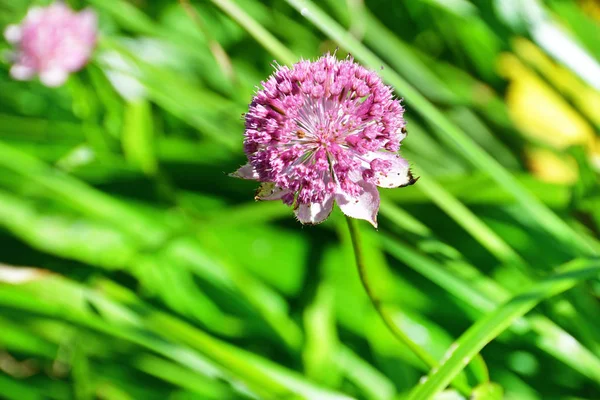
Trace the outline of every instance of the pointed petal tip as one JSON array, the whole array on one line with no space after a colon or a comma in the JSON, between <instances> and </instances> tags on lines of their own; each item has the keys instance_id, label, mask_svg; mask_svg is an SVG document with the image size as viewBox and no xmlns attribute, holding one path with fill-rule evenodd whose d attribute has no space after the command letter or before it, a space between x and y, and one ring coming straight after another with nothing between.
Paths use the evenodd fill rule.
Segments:
<instances>
[{"instance_id":1,"label":"pointed petal tip","mask_svg":"<svg viewBox=\"0 0 600 400\"><path fill-rule=\"evenodd\" d=\"M231 177L243 179L254 180L258 180L259 178L258 172L256 171L252 165L248 163L242 166L237 170L236 171L229 174L227 174Z\"/></svg>"},{"instance_id":2,"label":"pointed petal tip","mask_svg":"<svg viewBox=\"0 0 600 400\"><path fill-rule=\"evenodd\" d=\"M410 170L409 162L397 153L385 152L378 152L373 156L373 160L382 160L391 163L391 168L385 172L375 172L375 184L380 187L385 188L395 188L408 186L414 183L414 179Z\"/></svg>"},{"instance_id":3,"label":"pointed petal tip","mask_svg":"<svg viewBox=\"0 0 600 400\"><path fill-rule=\"evenodd\" d=\"M295 211L295 214L298 221L304 225L317 225L325 221L330 215L333 209L334 200L334 196L329 196L331 197L325 199L322 203L302 204L298 205Z\"/></svg>"},{"instance_id":4,"label":"pointed petal tip","mask_svg":"<svg viewBox=\"0 0 600 400\"><path fill-rule=\"evenodd\" d=\"M362 194L355 198L348 196L345 192L340 192L336 195L336 199L341 210L346 216L367 221L376 228L378 227L377 219L380 203L380 197L377 188L374 184L362 181L358 183L364 190Z\"/></svg>"},{"instance_id":5,"label":"pointed petal tip","mask_svg":"<svg viewBox=\"0 0 600 400\"><path fill-rule=\"evenodd\" d=\"M408 183L400 187L410 186L416 183L420 178L420 176L416 177L415 178L411 170L409 170L408 173Z\"/></svg>"}]
</instances>

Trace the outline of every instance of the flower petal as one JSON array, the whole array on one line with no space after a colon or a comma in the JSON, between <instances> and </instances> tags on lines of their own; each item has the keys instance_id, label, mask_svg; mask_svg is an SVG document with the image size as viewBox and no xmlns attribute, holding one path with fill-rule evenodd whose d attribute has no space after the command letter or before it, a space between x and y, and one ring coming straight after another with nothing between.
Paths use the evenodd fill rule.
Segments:
<instances>
[{"instance_id":1,"label":"flower petal","mask_svg":"<svg viewBox=\"0 0 600 400\"><path fill-rule=\"evenodd\" d=\"M379 172L375 172L374 181L377 186L385 188L394 188L412 185L416 180L411 173L408 161L399 155L394 153L384 152L378 152L374 154L373 159L379 159L391 162L391 169L385 173Z\"/></svg>"},{"instance_id":2,"label":"flower petal","mask_svg":"<svg viewBox=\"0 0 600 400\"><path fill-rule=\"evenodd\" d=\"M18 25L8 25L4 31L4 35L8 43L15 44L17 43L21 40L22 36L22 28Z\"/></svg>"},{"instance_id":3,"label":"flower petal","mask_svg":"<svg viewBox=\"0 0 600 400\"><path fill-rule=\"evenodd\" d=\"M27 23L34 23L39 22L42 18L44 14L44 8L39 6L36 6L29 8L25 18ZM56 4L55 2L54 7Z\"/></svg>"},{"instance_id":4,"label":"flower petal","mask_svg":"<svg viewBox=\"0 0 600 400\"><path fill-rule=\"evenodd\" d=\"M257 191L255 195L255 200L259 201L260 200L266 201L273 200L280 200L286 194L290 193L290 190L286 189L282 189L271 182L262 183Z\"/></svg>"},{"instance_id":5,"label":"flower petal","mask_svg":"<svg viewBox=\"0 0 600 400\"><path fill-rule=\"evenodd\" d=\"M58 87L65 83L68 77L68 72L62 69L58 68L52 68L47 70L40 72L40 81L45 85L49 87Z\"/></svg>"},{"instance_id":6,"label":"flower petal","mask_svg":"<svg viewBox=\"0 0 600 400\"><path fill-rule=\"evenodd\" d=\"M32 68L22 64L14 64L11 68L10 70L10 74L14 79L23 81L24 80L30 80L35 74L35 70Z\"/></svg>"},{"instance_id":7,"label":"flower petal","mask_svg":"<svg viewBox=\"0 0 600 400\"><path fill-rule=\"evenodd\" d=\"M377 187L373 184L362 181L356 182L364 189L363 193L357 197L352 197L344 192L340 191L336 194L335 198L342 212L349 217L366 220L372 224L377 229L377 215L380 203L380 199Z\"/></svg>"},{"instance_id":8,"label":"flower petal","mask_svg":"<svg viewBox=\"0 0 600 400\"><path fill-rule=\"evenodd\" d=\"M295 211L296 216L299 221L303 224L307 224L312 225L318 224L326 220L332 212L334 200L334 196L328 196L322 203L300 204Z\"/></svg>"},{"instance_id":9,"label":"flower petal","mask_svg":"<svg viewBox=\"0 0 600 400\"><path fill-rule=\"evenodd\" d=\"M93 32L97 30L98 21L97 14L93 10L88 8L89 9L85 9L78 13L77 17L79 20L80 25L84 33L85 32Z\"/></svg>"},{"instance_id":10,"label":"flower petal","mask_svg":"<svg viewBox=\"0 0 600 400\"><path fill-rule=\"evenodd\" d=\"M248 163L229 175L232 177L240 178L243 179L256 180L260 179L258 173L250 163Z\"/></svg>"}]
</instances>

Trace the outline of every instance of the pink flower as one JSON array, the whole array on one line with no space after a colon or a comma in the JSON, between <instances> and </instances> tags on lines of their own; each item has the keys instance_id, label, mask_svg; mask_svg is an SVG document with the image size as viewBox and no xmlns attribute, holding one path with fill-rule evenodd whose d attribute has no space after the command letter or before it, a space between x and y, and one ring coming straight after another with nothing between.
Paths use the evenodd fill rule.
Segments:
<instances>
[{"instance_id":1,"label":"pink flower","mask_svg":"<svg viewBox=\"0 0 600 400\"><path fill-rule=\"evenodd\" d=\"M90 10L75 12L61 2L57 2L47 7L32 7L20 25L10 25L4 33L7 40L15 45L17 49L14 58L15 62L10 71L12 77L18 80L29 80L38 74L42 83L50 87L60 86L65 82L70 73L78 71L87 63L96 44L97 32L97 18L95 13Z\"/></svg>"},{"instance_id":2,"label":"pink flower","mask_svg":"<svg viewBox=\"0 0 600 400\"><path fill-rule=\"evenodd\" d=\"M294 207L297 218L302 224L317 224L327 219L336 201L344 215L366 220L376 227L380 200L377 187L393 188L409 185L415 182L406 160L397 154L401 142L406 135L403 106L393 97L392 89L384 84L377 74L355 63L352 58L340 61L328 54L314 62L302 61L289 68L280 66L256 94L245 117L245 131L244 150L250 162L231 175L263 182L256 195L257 200L280 200Z\"/></svg>"}]
</instances>

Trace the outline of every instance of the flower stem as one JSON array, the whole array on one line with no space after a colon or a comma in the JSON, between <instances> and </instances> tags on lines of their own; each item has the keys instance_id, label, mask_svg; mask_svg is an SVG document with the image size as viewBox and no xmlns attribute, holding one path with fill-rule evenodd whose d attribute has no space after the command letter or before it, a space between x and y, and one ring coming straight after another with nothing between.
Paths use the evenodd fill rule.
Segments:
<instances>
[{"instance_id":1,"label":"flower stem","mask_svg":"<svg viewBox=\"0 0 600 400\"><path fill-rule=\"evenodd\" d=\"M366 267L363 256L362 243L356 220L350 217L346 217L354 250L355 258L361 282L373 306L389 330L396 338L413 352L427 367L432 368L437 365L437 361L429 354L414 342L397 326L389 315L384 311L382 303L376 296L371 286L367 276Z\"/></svg>"},{"instance_id":2,"label":"flower stem","mask_svg":"<svg viewBox=\"0 0 600 400\"><path fill-rule=\"evenodd\" d=\"M438 363L436 359L412 340L403 332L386 312L383 303L375 294L367 276L366 266L364 260L362 248L362 243L358 226L357 221L350 217L346 217L354 251L358 271L361 282L373 306L388 329L398 341L411 350L423 363L427 368L432 369L437 367ZM452 385L464 394L470 394L470 388L464 383L455 380Z\"/></svg>"}]
</instances>

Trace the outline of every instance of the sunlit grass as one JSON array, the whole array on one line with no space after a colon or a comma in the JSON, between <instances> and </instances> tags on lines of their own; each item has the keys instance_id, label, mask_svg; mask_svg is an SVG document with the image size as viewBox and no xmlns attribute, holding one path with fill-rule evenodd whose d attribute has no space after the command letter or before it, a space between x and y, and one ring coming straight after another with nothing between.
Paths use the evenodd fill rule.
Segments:
<instances>
[{"instance_id":1,"label":"sunlit grass","mask_svg":"<svg viewBox=\"0 0 600 400\"><path fill-rule=\"evenodd\" d=\"M217 0L192 3L200 23L176 1L70 0L73 7L91 6L99 10L102 35L93 62L63 87L49 90L36 82L14 82L8 76L9 63L0 63L0 395L12 399L373 399L429 399L443 391L450 398L502 399L600 398L600 288L598 266L600 220L598 92L593 80L560 57L528 22L533 8L512 9L520 2L414 1L410 2ZM368 278L389 318L436 367L427 366L385 328L365 293L354 264L352 243L340 212L318 227L302 227L284 204L253 202L254 185L226 176L244 162L242 114L257 84L271 72L273 61L285 65L326 52L349 53L366 66L379 72L405 102L409 133L401 149L421 178L415 186L383 191L379 231L359 223ZM598 46L591 38L600 36L595 14L573 2L535 2L541 13L598 66ZM19 20L30 5L47 1L0 0L0 28ZM137 81L136 97L123 98L124 77ZM217 41L228 61L215 59Z\"/></svg>"}]
</instances>

